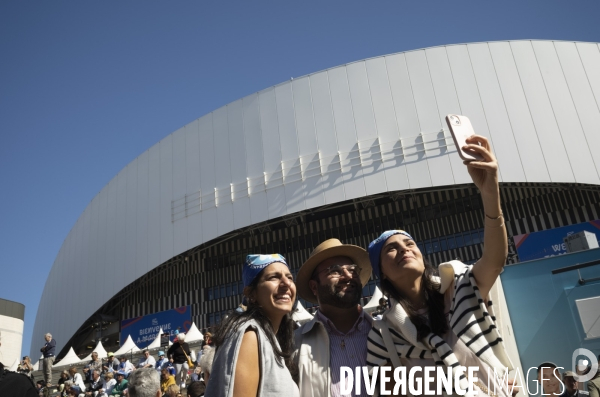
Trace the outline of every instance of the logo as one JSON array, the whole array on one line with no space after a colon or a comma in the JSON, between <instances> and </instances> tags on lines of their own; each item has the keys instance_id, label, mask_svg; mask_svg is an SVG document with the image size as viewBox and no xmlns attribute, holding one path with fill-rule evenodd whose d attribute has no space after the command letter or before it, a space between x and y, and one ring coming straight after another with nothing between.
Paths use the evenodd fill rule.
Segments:
<instances>
[{"instance_id":1,"label":"logo","mask_svg":"<svg viewBox=\"0 0 600 397\"><path fill-rule=\"evenodd\" d=\"M578 374L584 372L589 366L590 368L586 375L580 375L576 378L578 382L584 382L590 380L594 377L598 370L598 362L595 356L592 352L587 349L579 348L574 351L572 355L572 364L573 372ZM583 355L586 358L582 358Z\"/></svg>"},{"instance_id":2,"label":"logo","mask_svg":"<svg viewBox=\"0 0 600 397\"><path fill-rule=\"evenodd\" d=\"M152 325L154 326L158 325L158 321L157 318L153 318L155 319L152 319Z\"/></svg>"}]
</instances>

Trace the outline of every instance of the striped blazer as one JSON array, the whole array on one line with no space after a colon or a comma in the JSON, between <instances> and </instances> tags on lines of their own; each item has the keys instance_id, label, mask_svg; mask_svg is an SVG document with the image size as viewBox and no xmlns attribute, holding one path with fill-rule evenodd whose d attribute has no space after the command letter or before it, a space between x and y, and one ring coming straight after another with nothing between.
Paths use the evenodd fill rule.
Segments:
<instances>
[{"instance_id":1,"label":"striped blazer","mask_svg":"<svg viewBox=\"0 0 600 397\"><path fill-rule=\"evenodd\" d=\"M458 261L450 261L439 266L440 277L439 281L441 285L440 292L445 293L454 280L454 291L449 316L450 328L460 340L484 362L496 369L497 373L502 376L513 368L512 364L505 350L503 342L495 323L496 319L493 310L492 301L488 299L487 304L483 301L472 271L472 267ZM422 340L417 340L416 329L399 304L392 299L392 306L383 315L383 321L389 330L396 350L396 354L401 358L431 358L435 360L437 365L457 366L461 363L448 362L454 355L446 343L439 343L440 337L432 334ZM380 331L375 327L369 332L368 343L367 363L370 369L392 362L389 350L387 350Z\"/></svg>"}]
</instances>

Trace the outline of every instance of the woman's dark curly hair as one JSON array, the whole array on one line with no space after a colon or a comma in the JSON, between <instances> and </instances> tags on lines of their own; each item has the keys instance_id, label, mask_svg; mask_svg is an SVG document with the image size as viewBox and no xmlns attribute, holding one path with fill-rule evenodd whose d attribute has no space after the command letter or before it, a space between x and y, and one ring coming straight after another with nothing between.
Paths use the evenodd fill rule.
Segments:
<instances>
[{"instance_id":1,"label":"woman's dark curly hair","mask_svg":"<svg viewBox=\"0 0 600 397\"><path fill-rule=\"evenodd\" d=\"M251 319L255 320L259 325L267 336L278 362L283 362L291 373L293 379L297 384L299 381L299 371L297 366L292 358L292 354L294 350L294 334L295 326L290 313L286 314L282 320L277 333L275 333L270 321L261 308L256 302L250 302L247 307L246 311L239 313L235 311L225 319L218 327L212 339L216 348L222 345L229 336L243 326L245 322ZM263 273L264 268L248 287L251 291L255 289ZM279 344L277 347L276 339Z\"/></svg>"},{"instance_id":2,"label":"woman's dark curly hair","mask_svg":"<svg viewBox=\"0 0 600 397\"><path fill-rule=\"evenodd\" d=\"M427 315L417 313L419 308L415 308L410 301L398 291L388 279L384 278L380 274L380 279L381 288L383 293L390 296L400 303L415 326L417 330L417 338L422 339L431 332L440 336L444 335L449 329L449 325L445 313L444 295L440 293L440 284L433 280L433 276L438 276L438 270L424 260L425 269L421 281L421 289L428 311Z\"/></svg>"}]
</instances>

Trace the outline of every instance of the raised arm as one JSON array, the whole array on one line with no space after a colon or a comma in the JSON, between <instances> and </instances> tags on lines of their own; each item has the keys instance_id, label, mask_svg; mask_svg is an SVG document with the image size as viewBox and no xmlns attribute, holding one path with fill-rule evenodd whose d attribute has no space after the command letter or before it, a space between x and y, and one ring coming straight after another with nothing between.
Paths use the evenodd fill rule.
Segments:
<instances>
[{"instance_id":1,"label":"raised arm","mask_svg":"<svg viewBox=\"0 0 600 397\"><path fill-rule=\"evenodd\" d=\"M482 296L485 301L494 283L504 267L508 252L508 244L505 224L501 210L498 177L498 164L486 137L474 135L467 139L465 149L483 156L483 161L465 161L469 173L474 183L480 191L484 210L484 244L482 258L473 266L473 272Z\"/></svg>"},{"instance_id":2,"label":"raised arm","mask_svg":"<svg viewBox=\"0 0 600 397\"><path fill-rule=\"evenodd\" d=\"M235 375L233 397L257 397L260 377L259 351L257 334L251 330L247 330L242 339L235 370Z\"/></svg>"}]
</instances>

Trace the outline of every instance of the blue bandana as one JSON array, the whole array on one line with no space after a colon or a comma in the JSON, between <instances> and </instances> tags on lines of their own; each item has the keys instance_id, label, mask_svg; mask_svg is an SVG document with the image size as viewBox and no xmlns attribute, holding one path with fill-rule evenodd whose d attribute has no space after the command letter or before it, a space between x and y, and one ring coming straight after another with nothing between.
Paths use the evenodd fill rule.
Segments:
<instances>
[{"instance_id":1,"label":"blue bandana","mask_svg":"<svg viewBox=\"0 0 600 397\"><path fill-rule=\"evenodd\" d=\"M414 240L406 231L402 230L389 230L384 232L376 239L371 242L368 247L368 252L371 265L373 269L373 273L377 275L381 279L380 267L380 263L381 253L383 247L388 238L392 236L397 234L401 234L406 236L411 239Z\"/></svg>"},{"instance_id":2,"label":"blue bandana","mask_svg":"<svg viewBox=\"0 0 600 397\"><path fill-rule=\"evenodd\" d=\"M264 255L258 255L254 254L252 255L248 255L244 264L242 273L243 279L244 287L249 286L254 280L259 273L266 267L271 264L275 262L280 262L284 264L289 267L285 259L282 255L278 254Z\"/></svg>"}]
</instances>

